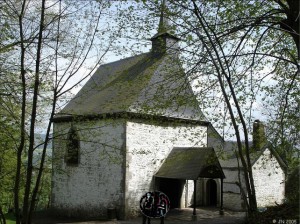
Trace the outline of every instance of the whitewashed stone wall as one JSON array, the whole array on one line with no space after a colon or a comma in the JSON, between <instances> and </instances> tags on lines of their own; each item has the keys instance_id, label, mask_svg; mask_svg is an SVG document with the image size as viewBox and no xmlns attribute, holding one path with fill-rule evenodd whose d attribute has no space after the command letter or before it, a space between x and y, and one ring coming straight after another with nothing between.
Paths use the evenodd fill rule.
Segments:
<instances>
[{"instance_id":1,"label":"whitewashed stone wall","mask_svg":"<svg viewBox=\"0 0 300 224\"><path fill-rule=\"evenodd\" d=\"M128 218L139 214L139 199L145 192L155 190L155 181L154 176L170 152L175 147L207 147L207 127L203 126L174 124L170 125L149 123L150 124L121 120L108 120L73 123L75 128L79 128L78 133L80 140L80 156L78 166L70 166L65 164L66 142L67 133L71 127L71 123L55 123L54 132L56 136L54 140L53 161L52 196L52 207L62 214L72 216L97 217L106 217L108 207L117 208L119 217ZM253 171L258 204L261 207L283 202L284 197L284 186L285 175L278 162L267 149L253 166ZM226 177L224 181L224 207L236 210L245 208L239 189L235 184L238 179L238 172L232 168L222 167ZM182 192L181 207L192 206L194 189L193 181L187 181ZM205 203L206 179L198 180L197 197L198 204ZM218 180L218 205L220 202L220 184Z\"/></svg>"},{"instance_id":2,"label":"whitewashed stone wall","mask_svg":"<svg viewBox=\"0 0 300 224\"><path fill-rule=\"evenodd\" d=\"M193 205L193 201L194 185L194 181L192 180L187 180L184 188L183 194L181 200L181 206L184 207L189 207ZM197 197L197 193L196 191L196 195Z\"/></svg>"},{"instance_id":3,"label":"whitewashed stone wall","mask_svg":"<svg viewBox=\"0 0 300 224\"><path fill-rule=\"evenodd\" d=\"M269 149L266 149L253 166L252 171L253 169L253 175L255 186L258 207L263 207L268 206L275 205L275 203L280 204L283 202L285 193L285 174L277 160L271 153Z\"/></svg>"},{"instance_id":4,"label":"whitewashed stone wall","mask_svg":"<svg viewBox=\"0 0 300 224\"><path fill-rule=\"evenodd\" d=\"M271 153L269 149L266 149L263 153L258 159L252 166L254 182L258 207L263 207L275 205L275 203L280 204L283 202L285 193L285 174L283 170L275 157ZM234 210L244 210L246 207L241 195L240 188L234 183L239 181L238 177L238 173L237 164L232 161L231 167L227 167L230 162L226 161L221 161L221 165L226 166L226 167L223 167L223 171L226 177L224 180L224 208L228 208ZM241 179L244 190L246 193L246 187L244 181L243 172L241 169Z\"/></svg>"},{"instance_id":5,"label":"whitewashed stone wall","mask_svg":"<svg viewBox=\"0 0 300 224\"><path fill-rule=\"evenodd\" d=\"M58 123L54 124L54 132L56 136L54 140L53 155L52 197L52 208L57 212L64 215L75 216L94 217L107 216L107 208L112 207L117 208L122 213L124 198L124 163L125 147L124 143L125 137L125 121L120 120L116 121L110 120L103 121L94 121L77 123L73 123L75 128L79 128L78 133L80 140L80 154L78 166L74 166L66 165L64 157L66 152L66 140L67 134L71 125L70 123Z\"/></svg>"},{"instance_id":6,"label":"whitewashed stone wall","mask_svg":"<svg viewBox=\"0 0 300 224\"><path fill-rule=\"evenodd\" d=\"M236 183L241 181L243 188L245 188L244 178L241 170L241 177L239 181L239 174L238 169L237 167L233 168L229 168L223 167L223 171L226 178L224 179L223 186L223 193L224 191L223 198L223 207L228 209L240 211L245 209L244 201L243 201L240 188Z\"/></svg>"},{"instance_id":7,"label":"whitewashed stone wall","mask_svg":"<svg viewBox=\"0 0 300 224\"><path fill-rule=\"evenodd\" d=\"M206 147L207 141L207 126L192 126L176 124L171 126L154 124L146 124L135 122L127 122L126 133L126 147L127 151L126 158L126 211L128 216L136 216L139 212L139 199L145 192L154 190L154 176L170 152L174 147L191 147L195 146L202 147ZM190 203L192 195L187 196L183 193L183 197L187 199ZM192 183L188 185L188 189L193 189Z\"/></svg>"},{"instance_id":8,"label":"whitewashed stone wall","mask_svg":"<svg viewBox=\"0 0 300 224\"><path fill-rule=\"evenodd\" d=\"M244 202L240 193L224 192L223 194L224 208L236 211L241 211L246 209Z\"/></svg>"}]
</instances>

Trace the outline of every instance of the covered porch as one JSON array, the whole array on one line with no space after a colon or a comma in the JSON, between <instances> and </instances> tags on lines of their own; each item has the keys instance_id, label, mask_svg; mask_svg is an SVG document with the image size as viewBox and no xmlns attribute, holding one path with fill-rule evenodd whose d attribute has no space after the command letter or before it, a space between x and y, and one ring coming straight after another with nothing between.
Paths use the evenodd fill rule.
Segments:
<instances>
[{"instance_id":1,"label":"covered porch","mask_svg":"<svg viewBox=\"0 0 300 224\"><path fill-rule=\"evenodd\" d=\"M197 214L197 205L206 205L208 206L219 207L219 213L224 215L223 206L223 181L225 177L215 152L213 148L193 147L185 148L187 147L177 147L172 149L172 150L158 171L155 176L155 189L163 192L168 196L171 203L171 208L182 208L193 207L193 216L196 220Z\"/></svg>"}]
</instances>

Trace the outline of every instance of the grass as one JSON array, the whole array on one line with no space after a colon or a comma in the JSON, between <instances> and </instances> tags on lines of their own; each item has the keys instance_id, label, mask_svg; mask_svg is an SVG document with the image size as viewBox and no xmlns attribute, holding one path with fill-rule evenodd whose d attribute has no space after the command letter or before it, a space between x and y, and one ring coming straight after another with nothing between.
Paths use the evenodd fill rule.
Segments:
<instances>
[{"instance_id":1,"label":"grass","mask_svg":"<svg viewBox=\"0 0 300 224\"><path fill-rule=\"evenodd\" d=\"M16 222L14 221L16 221L15 217L13 213L7 213L9 214L5 214L6 224L15 224Z\"/></svg>"}]
</instances>

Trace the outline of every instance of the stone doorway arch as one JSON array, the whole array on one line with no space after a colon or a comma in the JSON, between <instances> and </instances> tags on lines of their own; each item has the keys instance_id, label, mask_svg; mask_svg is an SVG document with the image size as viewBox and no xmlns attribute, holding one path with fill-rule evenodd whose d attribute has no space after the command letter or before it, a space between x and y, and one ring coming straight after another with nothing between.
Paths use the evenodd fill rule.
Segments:
<instances>
[{"instance_id":1,"label":"stone doorway arch","mask_svg":"<svg viewBox=\"0 0 300 224\"><path fill-rule=\"evenodd\" d=\"M217 196L217 184L215 180L213 179L209 179L206 184L207 194L207 205L210 206L217 206L218 197Z\"/></svg>"}]
</instances>

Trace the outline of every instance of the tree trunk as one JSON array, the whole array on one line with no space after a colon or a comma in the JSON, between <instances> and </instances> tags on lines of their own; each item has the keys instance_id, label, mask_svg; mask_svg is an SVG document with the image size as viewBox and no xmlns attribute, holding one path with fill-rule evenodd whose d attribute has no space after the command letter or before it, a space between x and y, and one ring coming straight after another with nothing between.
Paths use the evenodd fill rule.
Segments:
<instances>
[{"instance_id":1,"label":"tree trunk","mask_svg":"<svg viewBox=\"0 0 300 224\"><path fill-rule=\"evenodd\" d=\"M4 214L2 210L2 208L0 205L0 223L2 224L6 224L6 220Z\"/></svg>"},{"instance_id":2,"label":"tree trunk","mask_svg":"<svg viewBox=\"0 0 300 224\"><path fill-rule=\"evenodd\" d=\"M296 45L298 54L298 60L300 57L300 32L299 34L300 25L299 20L300 22L300 16L299 9L300 5L298 0L287 0L288 7L283 7L283 9L285 13L287 18L282 20L280 24L281 28L287 31L292 37Z\"/></svg>"},{"instance_id":3,"label":"tree trunk","mask_svg":"<svg viewBox=\"0 0 300 224\"><path fill-rule=\"evenodd\" d=\"M16 217L16 223L19 224L21 220L20 208L19 201L19 195L20 185L21 173L22 157L22 153L24 149L25 143L25 130L26 108L26 93L25 62L25 48L24 44L23 27L23 18L25 10L26 0L24 0L22 4L22 7L21 12L19 16L19 30L20 34L21 52L21 57L20 55L21 63L21 75L20 73L21 78L22 88L22 97L21 116L20 139L20 143L17 150L17 157L16 172L14 188L14 205Z\"/></svg>"},{"instance_id":4,"label":"tree trunk","mask_svg":"<svg viewBox=\"0 0 300 224\"><path fill-rule=\"evenodd\" d=\"M233 125L238 146L238 151L242 164L246 187L247 192L249 197L249 202L245 201L249 209L249 213L256 212L257 208L256 198L250 158L250 153L248 141L248 135L247 130L234 89L230 78L230 74L227 74L227 70L229 73L229 66L226 59L224 63L221 59L224 54L222 47L218 39L213 30L206 27L206 23L207 24L194 0L192 0L194 7L194 12L204 31L212 49L208 47L206 42L202 39L201 35L198 35L207 51L217 71L218 81L230 115L231 121ZM242 122L243 127L243 131L246 141L246 160L243 151L243 147L237 122L239 118ZM234 100L234 105L238 112L238 117L235 117L232 106L229 99L229 95L226 91L224 81L229 85L230 93ZM211 38L213 37L217 38L214 40ZM221 50L217 49L218 45ZM223 78L224 75L225 81Z\"/></svg>"},{"instance_id":5,"label":"tree trunk","mask_svg":"<svg viewBox=\"0 0 300 224\"><path fill-rule=\"evenodd\" d=\"M41 14L39 28L38 40L36 57L35 76L34 88L33 95L32 106L30 126L30 132L29 145L28 154L27 173L25 190L23 208L23 212L22 223L27 224L31 223L31 220L29 218L29 214L31 209L29 200L30 196L32 176L33 166L32 162L33 160L34 145L35 131L35 125L37 113L37 106L39 89L40 81L40 72L41 54L43 35L44 28L45 10L45 1L47 0L42 0L41 7Z\"/></svg>"}]
</instances>

